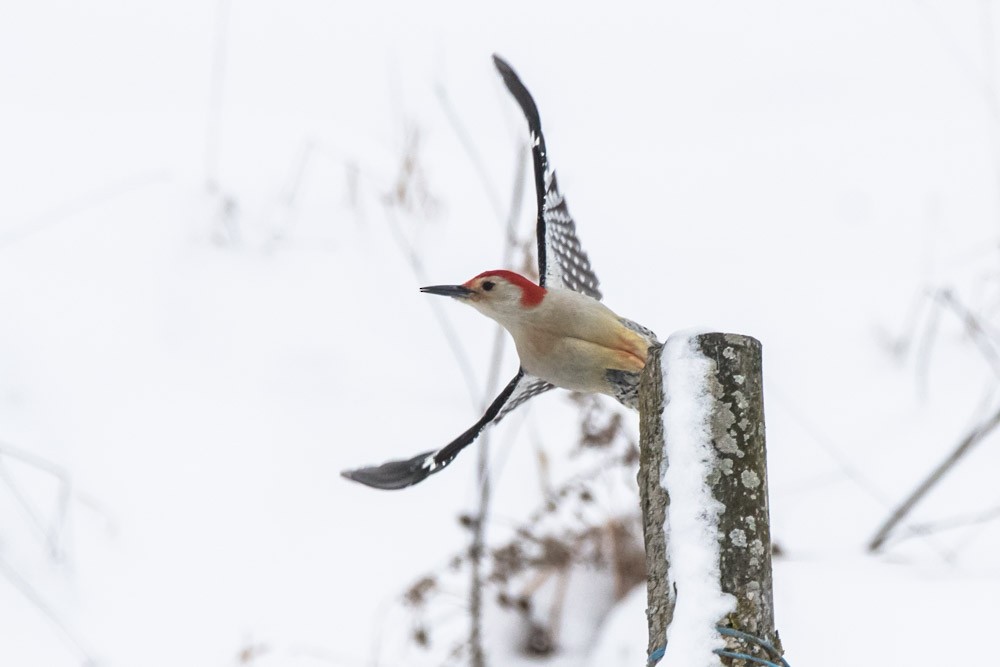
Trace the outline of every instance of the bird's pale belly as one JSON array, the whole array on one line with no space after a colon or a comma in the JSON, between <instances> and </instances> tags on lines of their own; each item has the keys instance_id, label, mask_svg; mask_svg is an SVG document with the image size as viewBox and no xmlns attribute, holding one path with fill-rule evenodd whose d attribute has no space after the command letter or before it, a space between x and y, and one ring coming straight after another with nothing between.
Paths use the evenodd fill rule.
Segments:
<instances>
[{"instance_id":1,"label":"bird's pale belly","mask_svg":"<svg viewBox=\"0 0 1000 667\"><path fill-rule=\"evenodd\" d=\"M611 387L607 378L607 370L620 370L639 373L646 363L633 350L610 348L583 339L547 337L519 344L518 351L522 365L526 371L555 385L569 390L585 392L610 393Z\"/></svg>"}]
</instances>

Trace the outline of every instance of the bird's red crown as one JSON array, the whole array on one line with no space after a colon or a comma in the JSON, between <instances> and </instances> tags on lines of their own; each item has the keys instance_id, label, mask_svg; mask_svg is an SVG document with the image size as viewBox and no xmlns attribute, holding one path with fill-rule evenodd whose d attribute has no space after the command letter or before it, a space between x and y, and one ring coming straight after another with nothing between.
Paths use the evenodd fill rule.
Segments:
<instances>
[{"instance_id":1,"label":"bird's red crown","mask_svg":"<svg viewBox=\"0 0 1000 667\"><path fill-rule=\"evenodd\" d=\"M469 282L482 278L491 277L497 277L502 278L520 288L522 293L521 302L523 306L529 307L538 305L543 299L546 293L546 289L538 285L517 273L506 270L489 270L478 275Z\"/></svg>"}]
</instances>

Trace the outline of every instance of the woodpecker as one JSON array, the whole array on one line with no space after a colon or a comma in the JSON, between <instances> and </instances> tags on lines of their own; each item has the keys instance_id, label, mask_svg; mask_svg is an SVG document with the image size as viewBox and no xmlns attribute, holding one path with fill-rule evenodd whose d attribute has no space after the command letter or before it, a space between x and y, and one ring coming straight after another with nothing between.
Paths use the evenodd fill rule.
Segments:
<instances>
[{"instance_id":1,"label":"woodpecker","mask_svg":"<svg viewBox=\"0 0 1000 667\"><path fill-rule=\"evenodd\" d=\"M638 409L638 382L651 346L660 344L651 330L617 315L602 303L599 282L577 237L575 224L549 164L539 114L534 100L513 69L496 54L492 59L504 82L526 117L531 140L537 211L538 284L510 270L493 270L484 272L461 284L421 287L423 293L449 297L469 305L502 325L512 337L521 363L517 373L477 422L446 446L407 459L341 472L348 479L379 489L399 489L410 486L443 469L489 425L494 424L528 400L555 387L608 395L630 408Z\"/></svg>"}]
</instances>

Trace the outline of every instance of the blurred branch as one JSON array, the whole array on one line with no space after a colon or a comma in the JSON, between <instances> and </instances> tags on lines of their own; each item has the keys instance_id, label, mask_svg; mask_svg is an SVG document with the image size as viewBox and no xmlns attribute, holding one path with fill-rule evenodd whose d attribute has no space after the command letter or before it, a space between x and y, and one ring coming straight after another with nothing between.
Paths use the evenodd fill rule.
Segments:
<instances>
[{"instance_id":1,"label":"blurred branch","mask_svg":"<svg viewBox=\"0 0 1000 667\"><path fill-rule=\"evenodd\" d=\"M986 331L986 325L960 301L950 289L942 289L935 292L933 296L937 302L948 308L962 321L969 339L974 342L992 369L995 375L1000 379L1000 356L994 343L995 335Z\"/></svg>"},{"instance_id":2,"label":"blurred branch","mask_svg":"<svg viewBox=\"0 0 1000 667\"><path fill-rule=\"evenodd\" d=\"M491 495L489 470L490 452L490 433L484 433L478 444L477 482L479 491L478 506L471 528L470 560L471 564L470 614L470 634L469 643L471 663L474 667L480 667L485 664L482 646L482 588L481 558L485 547L485 530ZM472 164L497 218L503 223L502 207L494 184L472 139L450 102L445 87L439 84L435 89L440 104L465 153ZM516 230L524 194L526 150L523 146L517 151L512 192L504 227L505 231L501 267L510 266L514 250L518 245ZM482 410L496 391L500 383L502 362L507 339L504 329L496 325L491 357Z\"/></svg>"},{"instance_id":3,"label":"blurred branch","mask_svg":"<svg viewBox=\"0 0 1000 667\"><path fill-rule=\"evenodd\" d=\"M927 381L929 373L930 359L940 322L941 308L932 300L928 311L927 322L919 339L915 346L917 383L918 390L922 396L926 395Z\"/></svg>"},{"instance_id":4,"label":"blurred branch","mask_svg":"<svg viewBox=\"0 0 1000 667\"><path fill-rule=\"evenodd\" d=\"M500 202L500 198L485 167L484 163L469 134L465 128L449 99L445 87L439 83L435 88L435 92L448 121L463 149L473 166L498 221L503 221L503 207ZM507 228L508 234L513 230L508 223Z\"/></svg>"},{"instance_id":5,"label":"blurred branch","mask_svg":"<svg viewBox=\"0 0 1000 667\"><path fill-rule=\"evenodd\" d=\"M473 404L478 407L479 403L476 399L479 390L479 386L474 369L470 362L463 343L444 312L438 300L428 300L429 307L443 332L459 366ZM385 202L383 208L389 228L398 246L403 253L418 281L425 284L428 282L423 263L415 249L402 231L394 207L389 203Z\"/></svg>"},{"instance_id":6,"label":"blurred branch","mask_svg":"<svg viewBox=\"0 0 1000 667\"><path fill-rule=\"evenodd\" d=\"M471 617L470 646L472 653L472 664L477 667L485 664L482 648L482 588L481 560L485 545L485 529L491 496L490 475L490 437L488 432L482 435L478 448L477 479L479 490L479 503L476 519L473 523L470 549L471 565L471 576L470 607ZM516 244L516 230L524 194L526 151L522 148L516 153L515 174L503 248L502 266L508 266ZM484 411L499 386L501 379L501 365L507 341L506 331L496 324L489 373L482 407Z\"/></svg>"},{"instance_id":7,"label":"blurred branch","mask_svg":"<svg viewBox=\"0 0 1000 667\"><path fill-rule=\"evenodd\" d=\"M103 205L115 199L151 185L167 181L170 175L165 171L151 171L137 174L67 200L50 211L32 217L6 234L0 235L0 248L7 247L48 228L56 225L75 215Z\"/></svg>"},{"instance_id":8,"label":"blurred branch","mask_svg":"<svg viewBox=\"0 0 1000 667\"><path fill-rule=\"evenodd\" d=\"M70 500L74 499L110 520L108 512L94 499L74 489L72 478L65 468L33 453L7 442L0 441L0 477L11 492L29 522L40 534L51 556L57 559L61 557L62 536L69 510ZM59 499L57 505L57 512L47 527L41 515L11 475L5 457L25 464L55 478L59 486Z\"/></svg>"},{"instance_id":9,"label":"blurred branch","mask_svg":"<svg viewBox=\"0 0 1000 667\"><path fill-rule=\"evenodd\" d=\"M60 484L59 516L48 529L40 514L8 472L6 463L0 457L0 478L9 490L23 513L27 522L36 532L39 539L44 542L50 555L57 560L60 558L59 538L61 533L62 521L65 517L66 500L68 496L65 484Z\"/></svg>"},{"instance_id":10,"label":"blurred branch","mask_svg":"<svg viewBox=\"0 0 1000 667\"><path fill-rule=\"evenodd\" d=\"M374 667L375 663L369 660L346 655L324 648L301 645L279 648L263 642L247 641L239 650L236 657L235 664L242 666L247 665L251 666L262 660L269 664L273 664L273 660L283 657L295 659L295 664L299 664L300 659L306 659L313 663L341 667Z\"/></svg>"},{"instance_id":11,"label":"blurred branch","mask_svg":"<svg viewBox=\"0 0 1000 667\"><path fill-rule=\"evenodd\" d=\"M46 619L63 639L64 643L74 652L85 667L94 667L96 662L73 632L69 629L52 608L28 582L25 578L4 559L0 556L0 574L11 583L25 599L41 612Z\"/></svg>"},{"instance_id":12,"label":"blurred branch","mask_svg":"<svg viewBox=\"0 0 1000 667\"><path fill-rule=\"evenodd\" d=\"M873 537L868 546L869 551L876 552L882 548L895 528L923 498L961 459L964 455L983 440L1000 425L1000 408L993 414L971 430L960 442L953 452L932 471L890 515Z\"/></svg>"},{"instance_id":13,"label":"blurred branch","mask_svg":"<svg viewBox=\"0 0 1000 667\"><path fill-rule=\"evenodd\" d=\"M232 0L217 0L216 6L215 29L212 57L209 106L206 126L205 165L206 186L209 192L217 192L219 173L222 98L226 71L226 61Z\"/></svg>"},{"instance_id":14,"label":"blurred branch","mask_svg":"<svg viewBox=\"0 0 1000 667\"><path fill-rule=\"evenodd\" d=\"M291 167L291 172L281 194L281 202L288 207L294 206L296 200L300 192L301 185L312 157L319 147L319 142L312 138L306 138L301 144L297 155L293 160Z\"/></svg>"},{"instance_id":15,"label":"blurred branch","mask_svg":"<svg viewBox=\"0 0 1000 667\"><path fill-rule=\"evenodd\" d=\"M808 418L800 408L792 402L784 392L776 389L772 383L768 387L768 400L775 402L784 409L791 418L811 437L807 438L819 446L837 465L842 475L850 480L871 497L886 507L892 506L890 500L873 479L864 473L862 467L854 463L851 459L836 442L826 434L822 427Z\"/></svg>"},{"instance_id":16,"label":"blurred branch","mask_svg":"<svg viewBox=\"0 0 1000 667\"><path fill-rule=\"evenodd\" d=\"M898 544L914 537L920 537L986 523L1000 519L1000 506L977 513L957 516L937 521L908 525L905 533L897 535L891 540L886 540L886 543Z\"/></svg>"},{"instance_id":17,"label":"blurred branch","mask_svg":"<svg viewBox=\"0 0 1000 667\"><path fill-rule=\"evenodd\" d=\"M557 650L556 641L563 627L569 569L573 565L588 566L613 577L614 600L618 600L644 578L645 561L639 524L629 501L625 513L612 509L618 504L610 502L621 490L631 499L634 494L634 472L638 457L638 446L614 411L599 403L577 401L581 414L581 429L576 451L580 457L588 457L588 465L547 494L526 521L491 516L491 526L499 523L514 534L505 543L491 548L484 545L481 554L483 572L481 601L484 605L494 594L501 610L521 616L523 636L518 642L524 655L543 655ZM442 585L449 572L461 576L472 563L472 551L467 549L436 570L414 582L404 596L406 606L421 617L411 641L425 649L432 645L432 632L438 628L425 614L431 602L459 604L459 597ZM472 645L467 641L461 643L462 658L453 653L448 664L468 663ZM477 517L471 514L460 517L460 523L471 531L476 530ZM594 419L593 410L603 407L604 419ZM470 613L468 604L459 606L463 615ZM609 471L623 473L609 477Z\"/></svg>"},{"instance_id":18,"label":"blurred branch","mask_svg":"<svg viewBox=\"0 0 1000 667\"><path fill-rule=\"evenodd\" d=\"M428 218L437 212L438 201L432 194L425 171L420 160L420 146L421 136L419 128L408 124L405 130L403 152L398 171L391 189L383 196L383 200L391 203L398 208L410 212L418 212Z\"/></svg>"},{"instance_id":19,"label":"blurred branch","mask_svg":"<svg viewBox=\"0 0 1000 667\"><path fill-rule=\"evenodd\" d=\"M993 195L1000 201L1000 97L998 93L996 33L993 12L993 0L979 0L979 13L980 45L982 49L982 62L980 67L973 57L966 53L966 41L956 38L947 28L947 22L925 0L913 0L913 4L925 13L929 28L937 34L944 47L950 51L958 67L967 78L975 91L982 95L988 115L993 120L992 146L991 157L993 162L994 182Z\"/></svg>"},{"instance_id":20,"label":"blurred branch","mask_svg":"<svg viewBox=\"0 0 1000 667\"><path fill-rule=\"evenodd\" d=\"M415 211L414 204L419 204L421 214L429 214L434 201L427 185L419 159L419 133L412 126L407 132L398 174L387 192L380 197L390 232L419 282L426 284L428 280L423 263L416 249L404 232L396 214L397 209L411 213ZM462 341L455 331L438 300L431 299L428 303L452 350L464 378L473 405L478 408L480 403L476 398L479 393L479 385Z\"/></svg>"}]
</instances>

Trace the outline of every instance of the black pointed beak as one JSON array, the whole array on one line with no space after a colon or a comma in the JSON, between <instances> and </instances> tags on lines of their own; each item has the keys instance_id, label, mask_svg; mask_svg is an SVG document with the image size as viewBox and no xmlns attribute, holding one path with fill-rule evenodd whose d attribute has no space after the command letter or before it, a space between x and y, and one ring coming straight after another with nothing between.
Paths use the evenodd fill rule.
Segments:
<instances>
[{"instance_id":1,"label":"black pointed beak","mask_svg":"<svg viewBox=\"0 0 1000 667\"><path fill-rule=\"evenodd\" d=\"M461 285L440 285L434 286L421 287L420 292L462 299L469 297L475 293L473 290Z\"/></svg>"}]
</instances>

